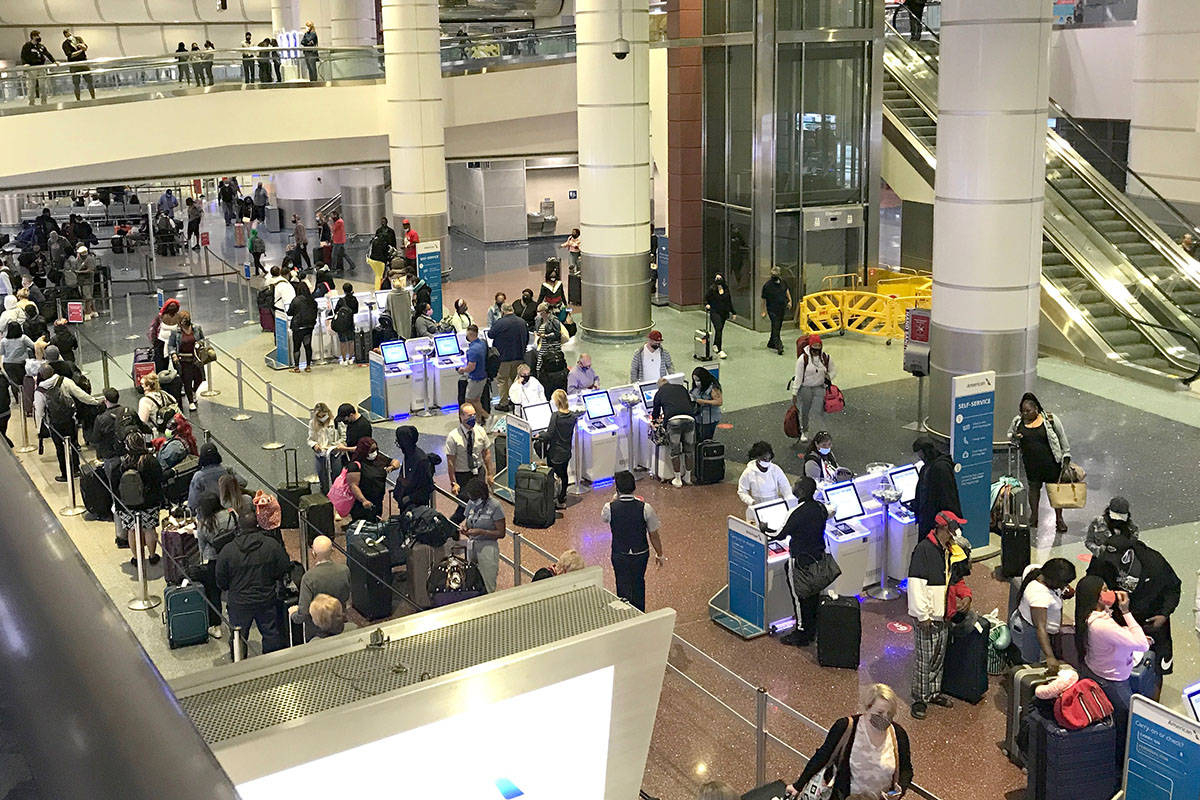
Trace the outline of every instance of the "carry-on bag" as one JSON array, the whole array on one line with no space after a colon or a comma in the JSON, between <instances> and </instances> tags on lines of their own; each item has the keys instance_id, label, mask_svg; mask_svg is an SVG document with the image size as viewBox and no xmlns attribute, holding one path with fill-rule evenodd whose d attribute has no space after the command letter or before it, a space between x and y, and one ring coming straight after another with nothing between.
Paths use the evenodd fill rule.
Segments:
<instances>
[{"instance_id":1,"label":"carry-on bag","mask_svg":"<svg viewBox=\"0 0 1200 800\"><path fill-rule=\"evenodd\" d=\"M997 501L1002 508L998 533L1001 541L1001 574L1006 578L1020 577L1030 563L1031 537L1030 528L1028 523L1029 515L1023 507L1023 501L1019 501L1017 495L1024 495L1010 483L1006 481L1001 484ZM1013 476L1016 448L1009 447L1008 452L1008 475Z\"/></svg>"},{"instance_id":2,"label":"carry-on bag","mask_svg":"<svg viewBox=\"0 0 1200 800\"><path fill-rule=\"evenodd\" d=\"M1053 680L1054 676L1043 666L1019 665L1005 672L1005 683L1008 694L1008 701L1006 707L1006 732L1003 749L1011 762L1020 767L1025 765L1025 755L1018 746L1017 740L1022 720L1033 710L1035 698L1034 692L1037 687Z\"/></svg>"},{"instance_id":3,"label":"carry-on bag","mask_svg":"<svg viewBox=\"0 0 1200 800\"><path fill-rule=\"evenodd\" d=\"M239 221L234 224L234 247L246 247L246 232L244 223Z\"/></svg>"},{"instance_id":4,"label":"carry-on bag","mask_svg":"<svg viewBox=\"0 0 1200 800\"><path fill-rule=\"evenodd\" d=\"M311 546L312 542L317 536L324 535L332 539L335 534L334 511L332 502L324 494L312 493L301 497L299 501L299 516L300 526L305 532L305 536L301 546Z\"/></svg>"},{"instance_id":5,"label":"carry-on bag","mask_svg":"<svg viewBox=\"0 0 1200 800\"><path fill-rule=\"evenodd\" d=\"M1152 699L1157 695L1162 683L1162 677L1158 666L1159 660L1153 649L1144 652L1138 662L1132 668L1129 681L1132 692Z\"/></svg>"},{"instance_id":6,"label":"carry-on bag","mask_svg":"<svg viewBox=\"0 0 1200 800\"><path fill-rule=\"evenodd\" d=\"M446 545L432 546L416 539L409 552L406 567L406 593L415 605L423 609L433 607L428 587L428 583L434 565L442 560L448 554Z\"/></svg>"},{"instance_id":7,"label":"carry-on bag","mask_svg":"<svg viewBox=\"0 0 1200 800\"><path fill-rule=\"evenodd\" d=\"M704 330L695 330L694 335L694 351L693 355L694 359L702 361L709 361L713 359L712 342L712 336L710 330L711 317L706 311L705 316L706 324Z\"/></svg>"},{"instance_id":8,"label":"carry-on bag","mask_svg":"<svg viewBox=\"0 0 1200 800\"><path fill-rule=\"evenodd\" d=\"M860 661L861 633L861 609L858 597L837 597L823 596L820 601L817 625L817 661L822 666L857 669Z\"/></svg>"},{"instance_id":9,"label":"carry-on bag","mask_svg":"<svg viewBox=\"0 0 1200 800\"><path fill-rule=\"evenodd\" d=\"M300 480L299 475L297 450L293 448L283 448L284 466L284 484L278 487L276 493L281 509L281 519L280 528L291 529L299 527L299 509L301 498L309 494L310 490L309 484Z\"/></svg>"},{"instance_id":10,"label":"carry-on bag","mask_svg":"<svg viewBox=\"0 0 1200 800\"><path fill-rule=\"evenodd\" d=\"M356 330L354 338L354 363L358 365L364 365L368 363L370 350L371 350L370 331L364 330Z\"/></svg>"},{"instance_id":11,"label":"carry-on bag","mask_svg":"<svg viewBox=\"0 0 1200 800\"><path fill-rule=\"evenodd\" d=\"M1029 736L1027 759L1027 800L1110 800L1119 787L1120 776L1116 764L1116 731L1111 719L1074 731L1065 729L1035 709L1027 717Z\"/></svg>"},{"instance_id":12,"label":"carry-on bag","mask_svg":"<svg viewBox=\"0 0 1200 800\"><path fill-rule=\"evenodd\" d=\"M190 583L185 586L168 586L164 593L164 609L162 613L163 622L167 627L168 644L171 649L180 647L205 643L208 639L208 610L205 603L205 595L203 586L197 583Z\"/></svg>"},{"instance_id":13,"label":"carry-on bag","mask_svg":"<svg viewBox=\"0 0 1200 800\"><path fill-rule=\"evenodd\" d=\"M110 522L113 518L112 506L113 500L109 485L109 477L106 473L103 465L95 465L84 462L80 468L79 487L85 509L93 519Z\"/></svg>"},{"instance_id":14,"label":"carry-on bag","mask_svg":"<svg viewBox=\"0 0 1200 800\"><path fill-rule=\"evenodd\" d=\"M392 573L391 558L386 541L381 538L375 538L371 535L379 532L376 528L366 532L352 528L346 532L347 558L350 570L351 601L356 611L369 620L376 620L388 617L392 612L392 596L391 585Z\"/></svg>"},{"instance_id":15,"label":"carry-on bag","mask_svg":"<svg viewBox=\"0 0 1200 800\"><path fill-rule=\"evenodd\" d=\"M200 556L198 545L191 525L176 525L173 518L169 518L162 530L161 539L163 554L162 560L164 579L168 585L180 585L184 579L188 568L199 564Z\"/></svg>"},{"instance_id":16,"label":"carry-on bag","mask_svg":"<svg viewBox=\"0 0 1200 800\"><path fill-rule=\"evenodd\" d=\"M168 504L172 506L186 503L192 479L199 469L199 461L198 456L188 454L183 460L173 467L165 471L166 484L165 489L165 498Z\"/></svg>"},{"instance_id":17,"label":"carry-on bag","mask_svg":"<svg viewBox=\"0 0 1200 800\"><path fill-rule=\"evenodd\" d=\"M829 383L824 396L823 407L825 414L836 413L843 411L845 406L845 400L843 394L836 384Z\"/></svg>"},{"instance_id":18,"label":"carry-on bag","mask_svg":"<svg viewBox=\"0 0 1200 800\"><path fill-rule=\"evenodd\" d=\"M714 484L723 481L725 477L725 447L723 443L712 440L698 442L696 446L695 467L696 469L694 483L698 485Z\"/></svg>"},{"instance_id":19,"label":"carry-on bag","mask_svg":"<svg viewBox=\"0 0 1200 800\"><path fill-rule=\"evenodd\" d=\"M427 587L432 605L438 607L479 596L487 592L477 565L468 561L464 545L453 545L450 555L440 561L433 567L427 582Z\"/></svg>"},{"instance_id":20,"label":"carry-on bag","mask_svg":"<svg viewBox=\"0 0 1200 800\"><path fill-rule=\"evenodd\" d=\"M515 483L514 514L513 522L524 527L547 528L553 525L556 518L555 495L555 476L547 465L523 464L518 467Z\"/></svg>"},{"instance_id":21,"label":"carry-on bag","mask_svg":"<svg viewBox=\"0 0 1200 800\"><path fill-rule=\"evenodd\" d=\"M948 639L943 671L942 692L946 694L973 704L980 702L986 694L988 686L988 675L987 666L990 624L986 618L967 611L974 623L958 630L952 626Z\"/></svg>"},{"instance_id":22,"label":"carry-on bag","mask_svg":"<svg viewBox=\"0 0 1200 800\"><path fill-rule=\"evenodd\" d=\"M786 795L787 786L783 780L777 780L773 782L749 791L741 796L741 800L782 800Z\"/></svg>"}]
</instances>

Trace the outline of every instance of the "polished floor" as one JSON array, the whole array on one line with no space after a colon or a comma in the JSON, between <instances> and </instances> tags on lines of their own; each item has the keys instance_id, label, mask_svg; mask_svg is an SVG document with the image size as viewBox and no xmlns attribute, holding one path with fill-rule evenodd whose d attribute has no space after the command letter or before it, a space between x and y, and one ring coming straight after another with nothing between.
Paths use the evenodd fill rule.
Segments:
<instances>
[{"instance_id":1,"label":"polished floor","mask_svg":"<svg viewBox=\"0 0 1200 800\"><path fill-rule=\"evenodd\" d=\"M811 649L786 648L768 637L745 642L710 622L706 603L725 584L725 518L742 511L734 486L750 443L761 437L773 443L783 469L795 475L800 463L780 427L793 360L764 349L765 336L731 325L725 330L728 359L720 363L726 401L722 431L729 459L724 484L678 489L644 478L638 490L660 513L668 562L648 575L648 607L672 607L678 612L676 634L755 687L760 687L825 727L853 709L860 684L885 681L907 698L911 635L891 632L886 623L906 619L904 600L864 603L862 659L859 671L820 668ZM1085 552L1079 541L1087 522L1115 493L1127 496L1146 540L1168 555L1184 582L1184 600L1175 614L1177 666L1163 693L1164 704L1180 707L1180 689L1200 672L1192 605L1200 539L1200 514L1189 492L1198 463L1195 436L1200 424L1200 399L1191 393L1161 391L1053 359L1041 360L1037 390L1045 405L1063 416L1076 460L1089 470L1089 507L1068 515L1068 534L1056 536L1045 505L1037 543L1039 557L1062 554L1073 559ZM261 357L271 344L230 302L220 302L221 283L189 280L185 304L224 351L245 361L243 404L252 419L233 423L239 395L225 355L212 380L220 395L203 400L192 420L224 446L227 462L247 473L253 485L277 486L283 478L282 454L259 447L271 434L262 393L270 380L278 403L274 437L300 450L303 470L306 409L314 402L358 402L367 395L366 369L324 365L307 374L268 371ZM754 742L750 730L733 712L753 720L753 691L679 644L672 651L644 782L645 791L667 800L687 800L707 777L723 777L744 792L754 784ZM827 340L847 402L847 411L822 422L832 431L840 461L857 470L869 461L907 461L913 432L902 427L916 418L916 384L900 370L900 349L880 342L848 335ZM996 678L982 704L935 710L921 723L902 713L900 719L912 738L917 782L940 798L1023 798L1024 777L996 748L1004 729L1004 691ZM478 318L497 289L515 297L524 286L536 288L548 247L492 249L456 238L455 270L445 294L464 297ZM611 576L608 533L598 514L611 489L576 498L552 528L522 532L552 554L572 546ZM128 388L129 354L148 323L152 300L137 297L130 326L120 299L112 326L104 318L84 325L83 362L97 384L99 348L109 351L111 384ZM120 609L135 589L127 552L113 549L111 525L64 516L63 525ZM159 612L125 612L126 617L162 673L168 678L224 662L226 642L168 651ZM691 370L691 333L704 322L698 313L655 308L655 321L679 370ZM588 349L605 386L624 381L635 345L574 343L568 353ZM992 561L979 562L968 580L983 610L1005 606L1007 585L991 577ZM52 508L68 504L65 487L53 482L53 455L21 457ZM802 753L812 752L820 738L778 711L768 716L769 728ZM438 451L453 419L413 417L425 447ZM774 745L769 752L770 776L795 778L802 763ZM223 227L213 229L216 251L235 264L244 252L226 246ZM385 451L394 451L390 423L380 423L375 434ZM527 547L522 561L533 570L545 562ZM270 241L267 262L279 257L279 240ZM501 586L512 585L512 569L501 567ZM162 594L161 572L154 570L151 590ZM202 275L201 258L188 268ZM398 599L396 613L408 613Z\"/></svg>"}]
</instances>

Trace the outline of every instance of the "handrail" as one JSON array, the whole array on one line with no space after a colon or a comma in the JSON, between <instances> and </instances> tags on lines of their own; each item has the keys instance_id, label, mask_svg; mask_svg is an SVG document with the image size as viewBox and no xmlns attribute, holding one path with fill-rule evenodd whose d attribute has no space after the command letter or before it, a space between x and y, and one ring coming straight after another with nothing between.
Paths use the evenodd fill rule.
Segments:
<instances>
[{"instance_id":1,"label":"handrail","mask_svg":"<svg viewBox=\"0 0 1200 800\"><path fill-rule=\"evenodd\" d=\"M1180 379L1185 386L1189 386L1200 377L1200 338L1186 331L1174 327L1140 319L1130 314L1118 304L1113 303L1112 307L1123 317L1136 325L1142 325L1166 331L1188 340L1196 351L1197 355L1197 367L1190 377Z\"/></svg>"}]
</instances>

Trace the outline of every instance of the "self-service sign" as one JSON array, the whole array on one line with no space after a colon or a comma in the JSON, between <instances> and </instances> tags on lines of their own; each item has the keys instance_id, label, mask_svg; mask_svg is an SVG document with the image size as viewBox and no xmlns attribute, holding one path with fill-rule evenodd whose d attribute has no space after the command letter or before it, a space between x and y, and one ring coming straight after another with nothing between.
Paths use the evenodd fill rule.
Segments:
<instances>
[{"instance_id":1,"label":"self-service sign","mask_svg":"<svg viewBox=\"0 0 1200 800\"><path fill-rule=\"evenodd\" d=\"M208 231L204 231L200 233L200 242L201 246L210 246L210 235Z\"/></svg>"},{"instance_id":2,"label":"self-service sign","mask_svg":"<svg viewBox=\"0 0 1200 800\"><path fill-rule=\"evenodd\" d=\"M990 489L992 469L995 385L995 374L992 370L954 377L952 384L952 407L951 454L955 464L956 481L963 515L969 522L962 531L973 547L986 546L989 541Z\"/></svg>"},{"instance_id":3,"label":"self-service sign","mask_svg":"<svg viewBox=\"0 0 1200 800\"><path fill-rule=\"evenodd\" d=\"M923 376L928 375L930 370L930 343L931 313L929 309L912 307L906 310L904 347L903 354L903 368L912 375Z\"/></svg>"},{"instance_id":4,"label":"self-service sign","mask_svg":"<svg viewBox=\"0 0 1200 800\"><path fill-rule=\"evenodd\" d=\"M82 323L84 320L83 303L78 301L71 301L67 303L67 316L66 318L69 323Z\"/></svg>"}]
</instances>

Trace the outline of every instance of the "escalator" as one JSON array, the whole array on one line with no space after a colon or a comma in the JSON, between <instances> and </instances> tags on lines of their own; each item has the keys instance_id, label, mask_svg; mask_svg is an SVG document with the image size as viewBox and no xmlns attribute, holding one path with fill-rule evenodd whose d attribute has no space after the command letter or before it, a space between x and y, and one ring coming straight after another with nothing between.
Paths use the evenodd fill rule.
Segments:
<instances>
[{"instance_id":1,"label":"escalator","mask_svg":"<svg viewBox=\"0 0 1200 800\"><path fill-rule=\"evenodd\" d=\"M1130 377L1163 386L1189 382L1200 369L1200 266L1186 255L1145 213L1097 172L1057 132L1047 132L1046 194L1042 259L1042 347ZM885 42L883 87L884 135L889 143L932 188L936 165L937 75L938 42L934 38L912 43L889 28ZM1057 107L1052 114L1066 116ZM1178 215L1160 196L1161 203Z\"/></svg>"}]
</instances>

